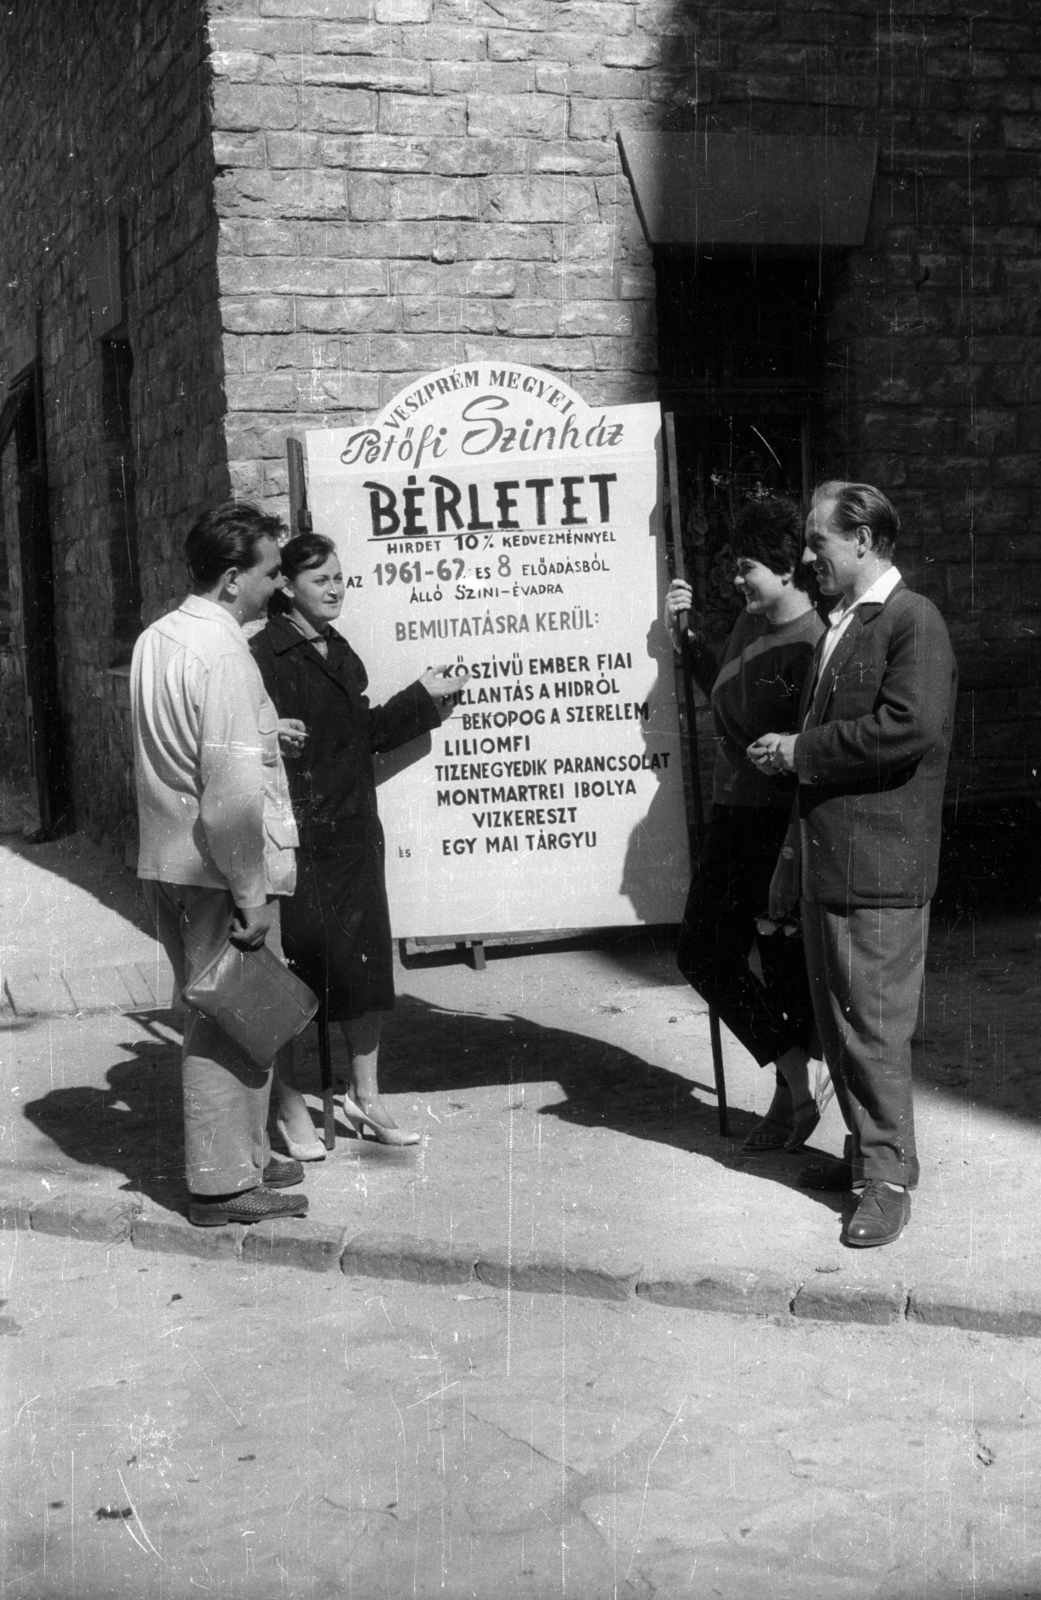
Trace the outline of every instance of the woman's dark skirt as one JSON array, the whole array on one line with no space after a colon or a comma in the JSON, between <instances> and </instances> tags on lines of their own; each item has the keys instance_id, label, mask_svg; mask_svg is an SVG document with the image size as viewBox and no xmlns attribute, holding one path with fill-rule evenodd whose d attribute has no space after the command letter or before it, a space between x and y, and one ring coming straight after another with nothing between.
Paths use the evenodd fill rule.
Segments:
<instances>
[{"instance_id":1,"label":"woman's dark skirt","mask_svg":"<svg viewBox=\"0 0 1041 1600\"><path fill-rule=\"evenodd\" d=\"M789 810L730 807L714 805L683 917L677 952L678 968L761 1066L767 1064L797 1044L809 1049L813 1043L814 1019L802 938L790 938L780 931L758 940L763 982L749 968L748 957L757 935L757 919L768 913L770 880L788 829Z\"/></svg>"},{"instance_id":2,"label":"woman's dark skirt","mask_svg":"<svg viewBox=\"0 0 1041 1600\"><path fill-rule=\"evenodd\" d=\"M283 948L290 966L316 993L328 1022L357 1019L367 1012L392 1010L395 1002L390 921L384 877L383 851L374 843L360 849L340 849L335 856L316 856L302 841L297 860L297 888L293 897L282 901L281 922Z\"/></svg>"}]
</instances>

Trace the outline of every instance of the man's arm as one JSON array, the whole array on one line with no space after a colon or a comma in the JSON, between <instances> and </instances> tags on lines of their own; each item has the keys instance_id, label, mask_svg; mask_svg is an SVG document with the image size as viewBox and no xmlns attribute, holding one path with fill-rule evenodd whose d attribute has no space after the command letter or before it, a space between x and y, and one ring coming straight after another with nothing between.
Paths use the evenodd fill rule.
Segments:
<instances>
[{"instance_id":1,"label":"man's arm","mask_svg":"<svg viewBox=\"0 0 1041 1600\"><path fill-rule=\"evenodd\" d=\"M228 882L236 906L256 913L266 902L264 807L264 739L260 727L261 706L265 698L259 671L250 658L229 652L212 665L201 708L200 727L200 819L214 863ZM277 718L273 710L271 737L277 738Z\"/></svg>"},{"instance_id":2,"label":"man's arm","mask_svg":"<svg viewBox=\"0 0 1041 1600\"><path fill-rule=\"evenodd\" d=\"M801 782L816 785L874 782L913 765L950 735L948 726L956 668L946 628L936 608L925 603L895 619L882 674L871 709L860 716L830 721L796 735L792 761Z\"/></svg>"}]
</instances>

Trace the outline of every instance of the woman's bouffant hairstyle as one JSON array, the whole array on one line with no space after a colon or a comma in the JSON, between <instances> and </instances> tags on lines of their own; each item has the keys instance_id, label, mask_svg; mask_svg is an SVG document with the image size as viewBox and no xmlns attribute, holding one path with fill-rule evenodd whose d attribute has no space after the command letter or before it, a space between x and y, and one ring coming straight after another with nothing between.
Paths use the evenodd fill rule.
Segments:
<instances>
[{"instance_id":1,"label":"woman's bouffant hairstyle","mask_svg":"<svg viewBox=\"0 0 1041 1600\"><path fill-rule=\"evenodd\" d=\"M899 534L900 525L898 513L883 493L872 485L838 480L826 480L815 489L813 498L815 505L830 505L833 509L833 523L844 537L851 538L859 527L866 527L872 535L872 548L878 556L888 559L892 556Z\"/></svg>"},{"instance_id":2,"label":"woman's bouffant hairstyle","mask_svg":"<svg viewBox=\"0 0 1041 1600\"><path fill-rule=\"evenodd\" d=\"M187 535L185 549L192 584L198 588L212 588L229 568L248 569L255 565L257 544L265 538L277 540L285 531L285 525L279 517L261 512L256 506L246 502L229 501L199 516Z\"/></svg>"},{"instance_id":3,"label":"woman's bouffant hairstyle","mask_svg":"<svg viewBox=\"0 0 1041 1600\"><path fill-rule=\"evenodd\" d=\"M729 541L731 555L734 560L745 559L754 560L777 574L792 573L793 584L800 589L807 589L810 577L809 569L802 564L803 544L803 515L794 500L779 496L768 496L745 504L738 513Z\"/></svg>"},{"instance_id":4,"label":"woman's bouffant hairstyle","mask_svg":"<svg viewBox=\"0 0 1041 1600\"><path fill-rule=\"evenodd\" d=\"M302 572L321 566L337 551L333 541L318 533L308 532L295 536L281 548L282 577L291 581ZM291 609L292 601L285 591L280 589L275 592L269 603L269 612L286 613Z\"/></svg>"}]
</instances>

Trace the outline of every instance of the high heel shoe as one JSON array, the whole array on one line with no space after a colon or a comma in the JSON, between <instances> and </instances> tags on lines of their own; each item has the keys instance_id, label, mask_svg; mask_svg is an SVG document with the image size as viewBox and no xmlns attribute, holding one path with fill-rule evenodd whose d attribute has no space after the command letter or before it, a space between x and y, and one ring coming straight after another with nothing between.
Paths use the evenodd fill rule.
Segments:
<instances>
[{"instance_id":1,"label":"high heel shoe","mask_svg":"<svg viewBox=\"0 0 1041 1600\"><path fill-rule=\"evenodd\" d=\"M742 1152L751 1155L763 1154L784 1149L793 1127L790 1091L777 1087L767 1113L752 1128L742 1144Z\"/></svg>"},{"instance_id":2,"label":"high heel shoe","mask_svg":"<svg viewBox=\"0 0 1041 1600\"><path fill-rule=\"evenodd\" d=\"M412 1132L393 1127L387 1127L377 1122L357 1105L345 1092L342 1098L343 1112L345 1119L357 1137L364 1138L364 1129L369 1127L375 1140L385 1145L399 1147L416 1145L421 1141L421 1135L417 1132Z\"/></svg>"},{"instance_id":3,"label":"high heel shoe","mask_svg":"<svg viewBox=\"0 0 1041 1600\"><path fill-rule=\"evenodd\" d=\"M743 1153L751 1155L767 1153L788 1148L788 1139L793 1135L790 1121L778 1121L766 1115L756 1123L742 1144Z\"/></svg>"},{"instance_id":4,"label":"high heel shoe","mask_svg":"<svg viewBox=\"0 0 1041 1600\"><path fill-rule=\"evenodd\" d=\"M800 1151L816 1129L821 1119L821 1112L815 1099L812 1098L793 1107L792 1131L784 1146L786 1152Z\"/></svg>"},{"instance_id":5,"label":"high heel shoe","mask_svg":"<svg viewBox=\"0 0 1041 1600\"><path fill-rule=\"evenodd\" d=\"M284 1122L280 1116L276 1116L276 1128L290 1156L297 1161L308 1162L324 1160L326 1155L326 1147L316 1139L302 1143L295 1140L289 1134Z\"/></svg>"}]
</instances>

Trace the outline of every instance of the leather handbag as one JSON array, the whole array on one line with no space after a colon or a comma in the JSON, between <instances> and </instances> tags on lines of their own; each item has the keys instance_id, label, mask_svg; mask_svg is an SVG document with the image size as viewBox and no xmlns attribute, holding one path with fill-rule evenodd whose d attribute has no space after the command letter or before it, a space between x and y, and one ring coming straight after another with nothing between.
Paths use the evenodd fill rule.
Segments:
<instances>
[{"instance_id":1,"label":"leather handbag","mask_svg":"<svg viewBox=\"0 0 1041 1600\"><path fill-rule=\"evenodd\" d=\"M183 1002L214 1020L244 1053L260 1067L268 1067L279 1049L297 1035L316 1014L319 1002L313 991L264 945L255 950L243 950L228 942L205 968L183 989Z\"/></svg>"}]
</instances>

